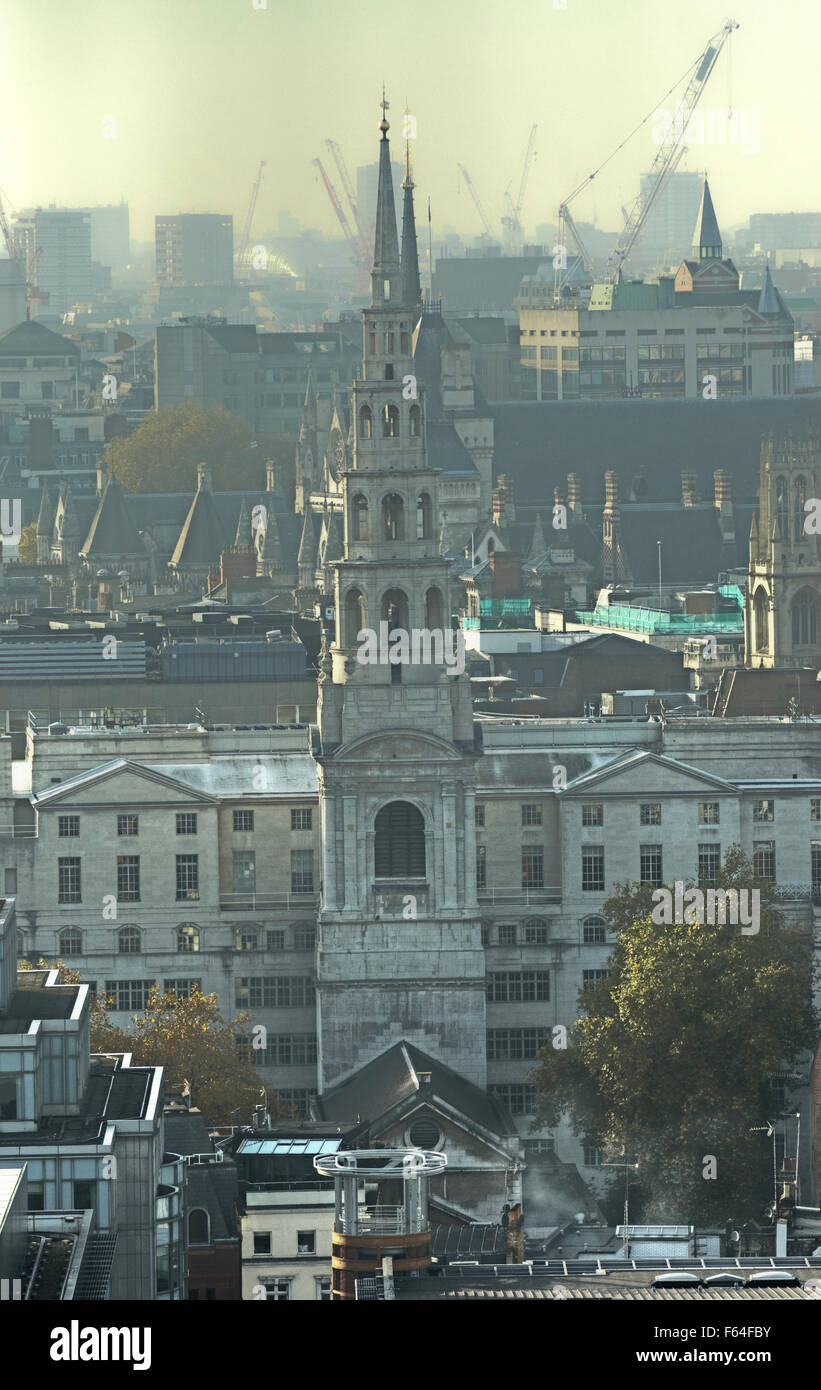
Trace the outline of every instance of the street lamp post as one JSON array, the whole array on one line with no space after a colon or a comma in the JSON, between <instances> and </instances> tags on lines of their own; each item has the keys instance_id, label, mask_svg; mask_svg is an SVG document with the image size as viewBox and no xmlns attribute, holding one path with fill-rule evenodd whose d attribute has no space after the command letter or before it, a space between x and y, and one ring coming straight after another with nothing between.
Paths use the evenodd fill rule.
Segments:
<instances>
[{"instance_id":1,"label":"street lamp post","mask_svg":"<svg viewBox=\"0 0 821 1390\"><path fill-rule=\"evenodd\" d=\"M627 1160L625 1155L620 1161L602 1164L601 1166L611 1166L619 1168L623 1167L625 1174L624 1203L623 1211L624 1239L623 1255L625 1259L629 1258L629 1237L628 1233L629 1223L629 1170L638 1170L638 1163Z\"/></svg>"}]
</instances>

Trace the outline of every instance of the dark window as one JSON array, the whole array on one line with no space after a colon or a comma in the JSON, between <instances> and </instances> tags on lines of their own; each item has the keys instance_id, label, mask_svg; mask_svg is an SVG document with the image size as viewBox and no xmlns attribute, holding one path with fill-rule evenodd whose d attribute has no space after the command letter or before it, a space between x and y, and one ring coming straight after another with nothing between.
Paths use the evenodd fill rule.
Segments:
<instances>
[{"instance_id":1,"label":"dark window","mask_svg":"<svg viewBox=\"0 0 821 1390\"><path fill-rule=\"evenodd\" d=\"M662 845L640 845L640 861L639 878L641 883L648 883L656 887L661 887L663 882L662 871Z\"/></svg>"},{"instance_id":2,"label":"dark window","mask_svg":"<svg viewBox=\"0 0 821 1390\"><path fill-rule=\"evenodd\" d=\"M375 826L375 874L377 878L424 877L426 869L424 820L420 811L408 802L397 801L381 808L376 817Z\"/></svg>"},{"instance_id":3,"label":"dark window","mask_svg":"<svg viewBox=\"0 0 821 1390\"><path fill-rule=\"evenodd\" d=\"M141 946L141 933L138 927L132 926L127 926L120 929L117 934L118 950L119 954L135 954L140 952Z\"/></svg>"},{"instance_id":4,"label":"dark window","mask_svg":"<svg viewBox=\"0 0 821 1390\"><path fill-rule=\"evenodd\" d=\"M233 884L233 893L240 895L250 895L255 893L255 851L233 851L232 856Z\"/></svg>"},{"instance_id":5,"label":"dark window","mask_svg":"<svg viewBox=\"0 0 821 1390\"><path fill-rule=\"evenodd\" d=\"M291 850L291 891L295 894L312 894L314 891L313 850Z\"/></svg>"},{"instance_id":6,"label":"dark window","mask_svg":"<svg viewBox=\"0 0 821 1390\"><path fill-rule=\"evenodd\" d=\"M183 953L194 953L199 951L200 947L200 935L198 927L188 924L182 924L177 929L177 951Z\"/></svg>"},{"instance_id":7,"label":"dark window","mask_svg":"<svg viewBox=\"0 0 821 1390\"><path fill-rule=\"evenodd\" d=\"M596 915L592 915L584 919L583 924L583 940L584 944L606 944L606 925L603 917Z\"/></svg>"},{"instance_id":8,"label":"dark window","mask_svg":"<svg viewBox=\"0 0 821 1390\"><path fill-rule=\"evenodd\" d=\"M721 852L719 843L698 843L698 880L700 884L711 886L716 884L721 862Z\"/></svg>"},{"instance_id":9,"label":"dark window","mask_svg":"<svg viewBox=\"0 0 821 1390\"><path fill-rule=\"evenodd\" d=\"M176 834L197 834L197 813L176 813Z\"/></svg>"},{"instance_id":10,"label":"dark window","mask_svg":"<svg viewBox=\"0 0 821 1390\"><path fill-rule=\"evenodd\" d=\"M199 1245L210 1244L209 1216L205 1209L194 1208L188 1213L188 1239L189 1245Z\"/></svg>"},{"instance_id":11,"label":"dark window","mask_svg":"<svg viewBox=\"0 0 821 1390\"><path fill-rule=\"evenodd\" d=\"M291 809L291 831L310 831L312 828L312 809L308 808L304 809Z\"/></svg>"},{"instance_id":12,"label":"dark window","mask_svg":"<svg viewBox=\"0 0 821 1390\"><path fill-rule=\"evenodd\" d=\"M535 1059L545 1040L544 1029L536 1027L532 1028L490 1029L487 1034L487 1060L508 1060Z\"/></svg>"},{"instance_id":13,"label":"dark window","mask_svg":"<svg viewBox=\"0 0 821 1390\"><path fill-rule=\"evenodd\" d=\"M176 855L176 901L199 900L198 873L198 855L193 854Z\"/></svg>"},{"instance_id":14,"label":"dark window","mask_svg":"<svg viewBox=\"0 0 821 1390\"><path fill-rule=\"evenodd\" d=\"M546 945L548 941L548 924L540 919L532 919L524 923L524 940L525 944L539 945Z\"/></svg>"},{"instance_id":15,"label":"dark window","mask_svg":"<svg viewBox=\"0 0 821 1390\"><path fill-rule=\"evenodd\" d=\"M603 825L603 804L584 804L582 807L582 826L594 826L598 827Z\"/></svg>"},{"instance_id":16,"label":"dark window","mask_svg":"<svg viewBox=\"0 0 821 1390\"><path fill-rule=\"evenodd\" d=\"M774 800L760 800L753 803L753 823L770 823L774 821Z\"/></svg>"},{"instance_id":17,"label":"dark window","mask_svg":"<svg viewBox=\"0 0 821 1390\"><path fill-rule=\"evenodd\" d=\"M12 1078L4 1078L0 1074L0 1121L17 1120L17 1089L16 1080Z\"/></svg>"},{"instance_id":18,"label":"dark window","mask_svg":"<svg viewBox=\"0 0 821 1390\"><path fill-rule=\"evenodd\" d=\"M522 850L522 887L539 889L544 887L543 859L543 850L528 848Z\"/></svg>"},{"instance_id":19,"label":"dark window","mask_svg":"<svg viewBox=\"0 0 821 1390\"><path fill-rule=\"evenodd\" d=\"M238 977L235 981L235 1001L238 1007L265 1008L290 1007L302 1007L314 1004L314 981L309 975Z\"/></svg>"},{"instance_id":20,"label":"dark window","mask_svg":"<svg viewBox=\"0 0 821 1390\"><path fill-rule=\"evenodd\" d=\"M79 857L60 857L58 861L58 902L64 904L81 902L81 861Z\"/></svg>"},{"instance_id":21,"label":"dark window","mask_svg":"<svg viewBox=\"0 0 821 1390\"><path fill-rule=\"evenodd\" d=\"M59 931L58 942L58 948L61 956L77 955L82 954L82 934L79 929L71 928L67 928Z\"/></svg>"},{"instance_id":22,"label":"dark window","mask_svg":"<svg viewBox=\"0 0 821 1390\"><path fill-rule=\"evenodd\" d=\"M187 977L183 978L176 977L164 980L164 992L174 994L181 998L187 998L197 992L201 992L201 980Z\"/></svg>"},{"instance_id":23,"label":"dark window","mask_svg":"<svg viewBox=\"0 0 821 1390\"><path fill-rule=\"evenodd\" d=\"M266 948L269 950L281 950L285 948L285 933L284 929L267 930L266 937Z\"/></svg>"},{"instance_id":24,"label":"dark window","mask_svg":"<svg viewBox=\"0 0 821 1390\"><path fill-rule=\"evenodd\" d=\"M517 944L517 928L516 924L501 924L498 928L498 945L507 947L514 946Z\"/></svg>"},{"instance_id":25,"label":"dark window","mask_svg":"<svg viewBox=\"0 0 821 1390\"><path fill-rule=\"evenodd\" d=\"M523 826L542 826L542 809L540 805L536 804L524 804L521 808L521 817Z\"/></svg>"},{"instance_id":26,"label":"dark window","mask_svg":"<svg viewBox=\"0 0 821 1390\"><path fill-rule=\"evenodd\" d=\"M316 943L316 926L312 923L305 923L303 924L297 924L294 929L294 948L298 950L314 950Z\"/></svg>"},{"instance_id":27,"label":"dark window","mask_svg":"<svg viewBox=\"0 0 821 1390\"><path fill-rule=\"evenodd\" d=\"M640 806L640 826L661 825L661 807L660 803L642 803Z\"/></svg>"},{"instance_id":28,"label":"dark window","mask_svg":"<svg viewBox=\"0 0 821 1390\"><path fill-rule=\"evenodd\" d=\"M550 998L550 972L542 970L532 971L492 972L487 978L487 997L490 1002L547 1002Z\"/></svg>"},{"instance_id":29,"label":"dark window","mask_svg":"<svg viewBox=\"0 0 821 1390\"><path fill-rule=\"evenodd\" d=\"M476 849L476 884L477 892L486 889L486 846L480 844Z\"/></svg>"},{"instance_id":30,"label":"dark window","mask_svg":"<svg viewBox=\"0 0 821 1390\"><path fill-rule=\"evenodd\" d=\"M769 839L768 841L753 842L753 853L752 860L754 874L758 877L775 880L775 842Z\"/></svg>"},{"instance_id":31,"label":"dark window","mask_svg":"<svg viewBox=\"0 0 821 1390\"><path fill-rule=\"evenodd\" d=\"M271 1254L271 1232L254 1231L253 1236L253 1253L257 1255Z\"/></svg>"},{"instance_id":32,"label":"dark window","mask_svg":"<svg viewBox=\"0 0 821 1390\"><path fill-rule=\"evenodd\" d=\"M89 1181L82 1181L74 1180L73 1185L72 1205L74 1209L89 1209L94 1207L95 1184Z\"/></svg>"},{"instance_id":33,"label":"dark window","mask_svg":"<svg viewBox=\"0 0 821 1390\"><path fill-rule=\"evenodd\" d=\"M315 1231L297 1231L297 1254L315 1254Z\"/></svg>"},{"instance_id":34,"label":"dark window","mask_svg":"<svg viewBox=\"0 0 821 1390\"><path fill-rule=\"evenodd\" d=\"M140 856L117 856L117 902L135 902L140 901Z\"/></svg>"},{"instance_id":35,"label":"dark window","mask_svg":"<svg viewBox=\"0 0 821 1390\"><path fill-rule=\"evenodd\" d=\"M122 814L117 816L117 832L118 836L134 836L138 835L138 825L139 817L135 814Z\"/></svg>"},{"instance_id":36,"label":"dark window","mask_svg":"<svg viewBox=\"0 0 821 1390\"><path fill-rule=\"evenodd\" d=\"M604 856L604 846L582 846L582 891L604 891L605 883Z\"/></svg>"},{"instance_id":37,"label":"dark window","mask_svg":"<svg viewBox=\"0 0 821 1390\"><path fill-rule=\"evenodd\" d=\"M476 803L475 806L475 828L485 828L485 805ZM816 818L821 818L820 816Z\"/></svg>"},{"instance_id":38,"label":"dark window","mask_svg":"<svg viewBox=\"0 0 821 1390\"><path fill-rule=\"evenodd\" d=\"M154 982L150 980L106 980L105 985L106 995L111 996L113 1000L112 1008L118 1011L143 1010L147 1007L149 995Z\"/></svg>"},{"instance_id":39,"label":"dark window","mask_svg":"<svg viewBox=\"0 0 821 1390\"><path fill-rule=\"evenodd\" d=\"M80 819L79 815L65 815L58 817L58 837L65 838L78 837L80 833Z\"/></svg>"},{"instance_id":40,"label":"dark window","mask_svg":"<svg viewBox=\"0 0 821 1390\"><path fill-rule=\"evenodd\" d=\"M489 1093L496 1097L513 1115L534 1114L536 1101L536 1087L520 1083L498 1083L488 1086Z\"/></svg>"},{"instance_id":41,"label":"dark window","mask_svg":"<svg viewBox=\"0 0 821 1390\"><path fill-rule=\"evenodd\" d=\"M609 971L606 969L586 969L582 971L583 985L583 989L587 989L598 982L608 977Z\"/></svg>"},{"instance_id":42,"label":"dark window","mask_svg":"<svg viewBox=\"0 0 821 1390\"><path fill-rule=\"evenodd\" d=\"M233 810L233 828L234 832L250 832L254 830L254 810Z\"/></svg>"}]
</instances>

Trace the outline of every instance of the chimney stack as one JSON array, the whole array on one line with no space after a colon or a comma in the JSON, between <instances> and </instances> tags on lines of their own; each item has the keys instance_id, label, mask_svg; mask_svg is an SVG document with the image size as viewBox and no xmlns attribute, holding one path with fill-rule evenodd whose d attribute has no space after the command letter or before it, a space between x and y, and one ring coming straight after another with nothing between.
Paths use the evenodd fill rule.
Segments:
<instances>
[{"instance_id":1,"label":"chimney stack","mask_svg":"<svg viewBox=\"0 0 821 1390\"><path fill-rule=\"evenodd\" d=\"M691 507L695 505L697 501L697 476L695 472L690 470L682 470L681 475L681 495L682 505L686 507Z\"/></svg>"},{"instance_id":2,"label":"chimney stack","mask_svg":"<svg viewBox=\"0 0 821 1390\"><path fill-rule=\"evenodd\" d=\"M617 473L613 470L607 470L604 475L605 485L605 513L614 517L620 516L620 509L618 479Z\"/></svg>"},{"instance_id":3,"label":"chimney stack","mask_svg":"<svg viewBox=\"0 0 821 1390\"><path fill-rule=\"evenodd\" d=\"M581 490L577 473L569 473L567 477L566 485L567 501L568 510L576 520L581 520Z\"/></svg>"},{"instance_id":4,"label":"chimney stack","mask_svg":"<svg viewBox=\"0 0 821 1390\"><path fill-rule=\"evenodd\" d=\"M727 542L734 542L735 538L734 525L734 516L732 498L732 482L731 475L727 470L719 469L714 471L714 505L718 513L718 518L723 540Z\"/></svg>"}]
</instances>

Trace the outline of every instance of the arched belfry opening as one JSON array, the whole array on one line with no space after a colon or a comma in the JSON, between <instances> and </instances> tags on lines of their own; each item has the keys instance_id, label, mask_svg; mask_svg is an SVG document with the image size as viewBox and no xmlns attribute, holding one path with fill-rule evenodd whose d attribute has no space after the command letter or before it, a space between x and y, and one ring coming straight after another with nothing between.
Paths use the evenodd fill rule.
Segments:
<instances>
[{"instance_id":1,"label":"arched belfry opening","mask_svg":"<svg viewBox=\"0 0 821 1390\"><path fill-rule=\"evenodd\" d=\"M424 817L417 807L407 801L394 801L381 808L375 819L374 869L376 878L424 878L426 874L426 851Z\"/></svg>"}]
</instances>

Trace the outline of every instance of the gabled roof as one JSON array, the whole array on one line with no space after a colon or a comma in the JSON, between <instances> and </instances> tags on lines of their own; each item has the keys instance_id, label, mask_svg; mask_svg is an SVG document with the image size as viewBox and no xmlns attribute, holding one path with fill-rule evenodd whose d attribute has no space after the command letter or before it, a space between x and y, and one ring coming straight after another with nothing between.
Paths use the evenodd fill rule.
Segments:
<instances>
[{"instance_id":1,"label":"gabled roof","mask_svg":"<svg viewBox=\"0 0 821 1390\"><path fill-rule=\"evenodd\" d=\"M122 489L116 477L109 476L86 538L80 552L83 555L127 556L145 553L145 547L133 520L124 498Z\"/></svg>"},{"instance_id":2,"label":"gabled roof","mask_svg":"<svg viewBox=\"0 0 821 1390\"><path fill-rule=\"evenodd\" d=\"M679 774L683 781L693 782L693 792L702 786L714 791L733 793L737 791L733 783L670 757L645 750L637 749L616 757L612 762L583 774L557 794L562 796L585 793L595 786L598 792L606 793L610 789L615 796L619 794L617 788L608 789L605 784L627 772L650 764Z\"/></svg>"},{"instance_id":3,"label":"gabled roof","mask_svg":"<svg viewBox=\"0 0 821 1390\"><path fill-rule=\"evenodd\" d=\"M406 1041L400 1041L313 1101L317 1115L324 1119L345 1118L357 1115L372 1125L401 1104L423 1099L435 1109L437 1099L466 1119L474 1121L484 1130L496 1136L516 1136L516 1128L506 1109L494 1098L443 1063ZM430 1072L430 1084L423 1087L419 1078L419 1072Z\"/></svg>"},{"instance_id":4,"label":"gabled roof","mask_svg":"<svg viewBox=\"0 0 821 1390\"><path fill-rule=\"evenodd\" d=\"M26 320L0 335L0 357L72 355L79 356L80 352L79 346L67 338L50 330L35 320Z\"/></svg>"},{"instance_id":5,"label":"gabled roof","mask_svg":"<svg viewBox=\"0 0 821 1390\"><path fill-rule=\"evenodd\" d=\"M32 801L37 806L49 805L74 795L79 791L104 783L121 772L128 772L148 782L153 782L176 791L187 800L195 799L205 804L214 804L217 799L157 770L137 763L127 758L117 758L80 773L33 796Z\"/></svg>"}]
</instances>

